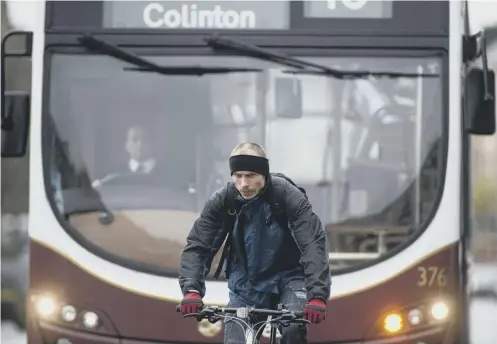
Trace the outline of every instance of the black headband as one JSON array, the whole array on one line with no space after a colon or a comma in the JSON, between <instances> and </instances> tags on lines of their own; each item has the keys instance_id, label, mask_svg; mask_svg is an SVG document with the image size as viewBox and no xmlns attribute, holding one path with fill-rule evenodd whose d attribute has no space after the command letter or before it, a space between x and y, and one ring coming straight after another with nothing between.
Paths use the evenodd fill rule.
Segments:
<instances>
[{"instance_id":1,"label":"black headband","mask_svg":"<svg viewBox=\"0 0 497 344\"><path fill-rule=\"evenodd\" d=\"M229 157L229 163L231 175L237 171L248 171L258 173L265 176L269 176L269 164L268 159L262 157L250 155L237 155Z\"/></svg>"}]
</instances>

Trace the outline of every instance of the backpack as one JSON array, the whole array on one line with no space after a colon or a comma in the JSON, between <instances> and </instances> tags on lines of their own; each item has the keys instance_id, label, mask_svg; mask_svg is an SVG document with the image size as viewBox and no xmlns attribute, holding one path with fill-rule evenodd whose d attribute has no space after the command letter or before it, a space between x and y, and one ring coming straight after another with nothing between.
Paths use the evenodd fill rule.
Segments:
<instances>
[{"instance_id":1,"label":"backpack","mask_svg":"<svg viewBox=\"0 0 497 344\"><path fill-rule=\"evenodd\" d=\"M307 199L308 198L306 192L304 188L300 187L288 177L282 173L271 173L271 176L274 176L279 177L284 179L294 186L298 188L304 195Z\"/></svg>"},{"instance_id":2,"label":"backpack","mask_svg":"<svg viewBox=\"0 0 497 344\"><path fill-rule=\"evenodd\" d=\"M236 218L236 206L234 201L237 194L237 190L233 185L229 185L224 202L225 216L223 220L223 229L222 234L223 236L227 234L227 238L224 247L219 264L214 274L214 278L217 279L221 273L225 261L227 257L231 256L231 249L230 245L231 241L232 233ZM280 227L288 229L288 222L284 216L282 209L279 203L271 196L266 198L270 205L272 214L280 224ZM304 188L300 187L288 177L281 173L271 173L270 175L282 178L299 189L307 199L308 198ZM230 262L228 258L227 262L226 271L228 271Z\"/></svg>"}]
</instances>

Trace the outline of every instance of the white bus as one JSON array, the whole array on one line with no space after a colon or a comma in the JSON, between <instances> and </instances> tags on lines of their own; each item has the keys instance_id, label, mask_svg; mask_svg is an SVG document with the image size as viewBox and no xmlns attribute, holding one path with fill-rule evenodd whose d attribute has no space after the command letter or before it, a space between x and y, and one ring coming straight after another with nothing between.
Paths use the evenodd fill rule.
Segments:
<instances>
[{"instance_id":1,"label":"white bus","mask_svg":"<svg viewBox=\"0 0 497 344\"><path fill-rule=\"evenodd\" d=\"M29 121L30 149L30 283L28 331L29 343L222 343L222 324L185 320L174 311L182 296L177 279L180 254L188 232L210 194L229 180L227 161L232 146L247 139L266 146L273 172L282 172L306 189L314 208L325 224L329 239L332 288L326 323L309 327L310 343L468 343L465 260L469 219L469 135L491 135L495 132L494 73L486 67L485 34L470 35L465 1L344 1L144 1L32 2L36 17L32 32L16 32L3 38L24 34L29 44L24 54L32 57L32 93L3 93L2 125L12 119L2 146L4 156L22 155ZM227 304L228 292L226 281L212 279L213 268L207 277L206 304ZM11 53L2 49L2 62Z\"/></svg>"}]
</instances>

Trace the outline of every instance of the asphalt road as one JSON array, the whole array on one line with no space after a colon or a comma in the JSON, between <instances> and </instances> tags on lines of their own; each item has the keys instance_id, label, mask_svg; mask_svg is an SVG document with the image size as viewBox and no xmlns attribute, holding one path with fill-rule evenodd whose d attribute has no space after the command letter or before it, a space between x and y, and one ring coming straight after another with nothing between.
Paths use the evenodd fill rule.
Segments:
<instances>
[{"instance_id":1,"label":"asphalt road","mask_svg":"<svg viewBox=\"0 0 497 344\"><path fill-rule=\"evenodd\" d=\"M473 299L471 307L471 318L470 316L471 331L470 336L471 340L471 344L493 344L497 343L497 323L496 319L497 311L497 300L481 299Z\"/></svg>"},{"instance_id":2,"label":"asphalt road","mask_svg":"<svg viewBox=\"0 0 497 344\"><path fill-rule=\"evenodd\" d=\"M27 342L27 337L25 332L24 331L20 331L13 323L7 322L2 322L1 331L1 343L4 344L26 344Z\"/></svg>"},{"instance_id":3,"label":"asphalt road","mask_svg":"<svg viewBox=\"0 0 497 344\"><path fill-rule=\"evenodd\" d=\"M472 331L471 336L471 344L493 344L497 343L497 324L496 320L497 310L497 300L477 299L472 302L471 313L471 327ZM2 323L1 344L26 344L26 336L25 332L19 331L13 323L3 322Z\"/></svg>"}]
</instances>

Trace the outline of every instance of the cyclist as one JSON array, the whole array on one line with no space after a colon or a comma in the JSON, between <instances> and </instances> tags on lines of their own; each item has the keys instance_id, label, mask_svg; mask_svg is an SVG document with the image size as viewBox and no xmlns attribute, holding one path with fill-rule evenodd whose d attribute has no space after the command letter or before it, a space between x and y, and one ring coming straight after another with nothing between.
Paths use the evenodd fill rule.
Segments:
<instances>
[{"instance_id":1,"label":"cyclist","mask_svg":"<svg viewBox=\"0 0 497 344\"><path fill-rule=\"evenodd\" d=\"M331 286L326 236L321 221L313 211L305 193L285 178L269 174L269 162L263 148L255 143L243 143L234 148L229 159L232 181L228 185L212 194L189 234L181 258L179 283L184 297L181 303L182 314L199 313L203 305L202 299L205 294L205 278L209 271L213 258L228 235L220 265L220 269L226 260L226 275L229 291L229 307L241 307L250 306L274 309L279 302L292 311L304 311L306 319L314 323L319 323L325 319L327 302ZM281 344L307 344L307 327L301 323L279 329L282 333ZM224 332L224 343L245 343L244 331L236 322L226 320ZM233 219L226 229L230 214ZM263 331L258 331L258 339Z\"/></svg>"}]
</instances>

